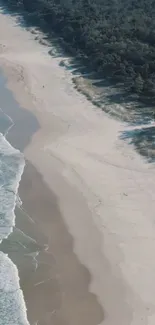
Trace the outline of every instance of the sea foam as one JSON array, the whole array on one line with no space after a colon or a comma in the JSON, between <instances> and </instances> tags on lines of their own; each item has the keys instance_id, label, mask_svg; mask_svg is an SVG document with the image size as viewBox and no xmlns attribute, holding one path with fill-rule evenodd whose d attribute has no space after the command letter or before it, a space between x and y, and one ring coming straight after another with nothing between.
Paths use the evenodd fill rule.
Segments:
<instances>
[{"instance_id":1,"label":"sea foam","mask_svg":"<svg viewBox=\"0 0 155 325\"><path fill-rule=\"evenodd\" d=\"M21 179L21 176L23 172L25 163L23 155L20 151L12 147L10 143L6 140L4 136L0 133L0 241L8 236L12 230L15 223L15 216L14 211L16 203L16 200L19 183Z\"/></svg>"},{"instance_id":2,"label":"sea foam","mask_svg":"<svg viewBox=\"0 0 155 325\"><path fill-rule=\"evenodd\" d=\"M25 304L23 294L20 288L19 283L18 271L16 267L13 263L8 257L7 255L0 252L0 325L29 325L27 318Z\"/></svg>"},{"instance_id":3,"label":"sea foam","mask_svg":"<svg viewBox=\"0 0 155 325\"><path fill-rule=\"evenodd\" d=\"M25 163L23 154L18 150L12 147L10 143L6 139L3 134L0 133L0 242L5 238L7 238L12 231L15 224L15 216L14 212L17 199L18 201L18 189L22 174L24 169ZM0 325L29 325L26 312L26 308L22 291L20 288L18 272L17 268L6 254L0 252Z\"/></svg>"}]
</instances>

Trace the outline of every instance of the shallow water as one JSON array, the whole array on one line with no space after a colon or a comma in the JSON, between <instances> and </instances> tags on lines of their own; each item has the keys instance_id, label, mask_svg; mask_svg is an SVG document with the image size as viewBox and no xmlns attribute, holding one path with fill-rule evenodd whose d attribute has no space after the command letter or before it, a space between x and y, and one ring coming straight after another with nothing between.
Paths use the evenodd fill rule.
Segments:
<instances>
[{"instance_id":1,"label":"shallow water","mask_svg":"<svg viewBox=\"0 0 155 325\"><path fill-rule=\"evenodd\" d=\"M15 214L14 212L18 195L18 189L21 178L24 168L25 163L23 154L18 150L11 146L11 144L6 140L5 136L12 126L13 122L11 118L3 112L2 107L0 110L0 242L3 242L0 246L0 250L3 248L5 239L11 234L14 228L15 224ZM0 251L0 321L0 325L27 325L29 324L27 319L25 302L24 301L23 294L20 288L19 281L18 272L17 268L8 256L4 252ZM2 90L2 83L1 86L1 92ZM0 104L1 106L1 99Z\"/></svg>"}]
</instances>

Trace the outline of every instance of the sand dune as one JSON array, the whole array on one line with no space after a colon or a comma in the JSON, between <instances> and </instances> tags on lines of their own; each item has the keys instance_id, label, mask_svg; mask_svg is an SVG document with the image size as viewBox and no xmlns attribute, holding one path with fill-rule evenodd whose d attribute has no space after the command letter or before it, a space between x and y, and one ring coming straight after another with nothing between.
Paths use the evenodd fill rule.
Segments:
<instances>
[{"instance_id":1,"label":"sand dune","mask_svg":"<svg viewBox=\"0 0 155 325\"><path fill-rule=\"evenodd\" d=\"M120 138L122 132L129 129L127 125L114 120L104 113L94 107L80 94L73 87L71 74L59 65L61 58L53 58L48 54L49 48L38 43L30 32L17 25L15 19L0 13L0 63L8 78L8 86L13 92L15 97L23 107L33 111L39 121L41 128L34 136L31 143L25 150L26 157L38 170L49 187L55 194L59 203L59 207L69 231L74 239L74 250L80 260L90 271L92 277L90 291L96 294L105 312L105 317L102 323L106 325L155 325L155 261L154 257L155 241L155 199L155 177L154 166L146 162L135 152L133 147Z\"/></svg>"}]
</instances>

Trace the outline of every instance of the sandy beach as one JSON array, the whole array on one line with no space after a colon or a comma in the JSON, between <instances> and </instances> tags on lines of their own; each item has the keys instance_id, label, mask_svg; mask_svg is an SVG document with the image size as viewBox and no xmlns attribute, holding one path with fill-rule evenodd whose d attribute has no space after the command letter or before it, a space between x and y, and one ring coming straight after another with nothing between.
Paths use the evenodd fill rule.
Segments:
<instances>
[{"instance_id":1,"label":"sandy beach","mask_svg":"<svg viewBox=\"0 0 155 325\"><path fill-rule=\"evenodd\" d=\"M36 271L25 261L19 270L21 284L27 307L28 319L31 325L95 325L99 324L108 325L154 325L155 319L155 261L153 252L155 248L155 227L154 218L155 202L154 198L155 188L155 180L154 165L149 163L136 152L134 147L121 138L122 133L128 130L129 126L113 119L105 113L95 107L81 94L76 91L73 86L71 73L59 65L61 57L51 57L48 53L52 47L42 45L35 39L35 35L20 25L15 18L0 12L0 65L7 79L7 86L12 92L16 100L24 110L20 113L8 108L7 114L12 114L15 124L9 139L14 146L24 151L26 166L19 189L19 194L23 204L23 208L32 219L24 221L24 217L20 218L19 211L17 211L17 226L36 240L37 244L40 248L40 253L37 257L38 266ZM34 115L34 119L27 117L29 113Z\"/></svg>"}]
</instances>

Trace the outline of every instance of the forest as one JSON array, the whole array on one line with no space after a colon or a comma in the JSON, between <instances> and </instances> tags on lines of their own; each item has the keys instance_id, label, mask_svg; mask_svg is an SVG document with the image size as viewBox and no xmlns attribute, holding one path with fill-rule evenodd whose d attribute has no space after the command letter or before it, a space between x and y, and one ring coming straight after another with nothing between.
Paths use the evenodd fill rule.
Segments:
<instances>
[{"instance_id":1,"label":"forest","mask_svg":"<svg viewBox=\"0 0 155 325\"><path fill-rule=\"evenodd\" d=\"M155 104L155 0L4 0L10 8L27 12L31 19L44 21L48 27L48 29L53 31L58 35L62 37L65 48L74 56L84 59L87 64L98 73L110 79L128 92L136 93L140 96L150 99Z\"/></svg>"}]
</instances>

